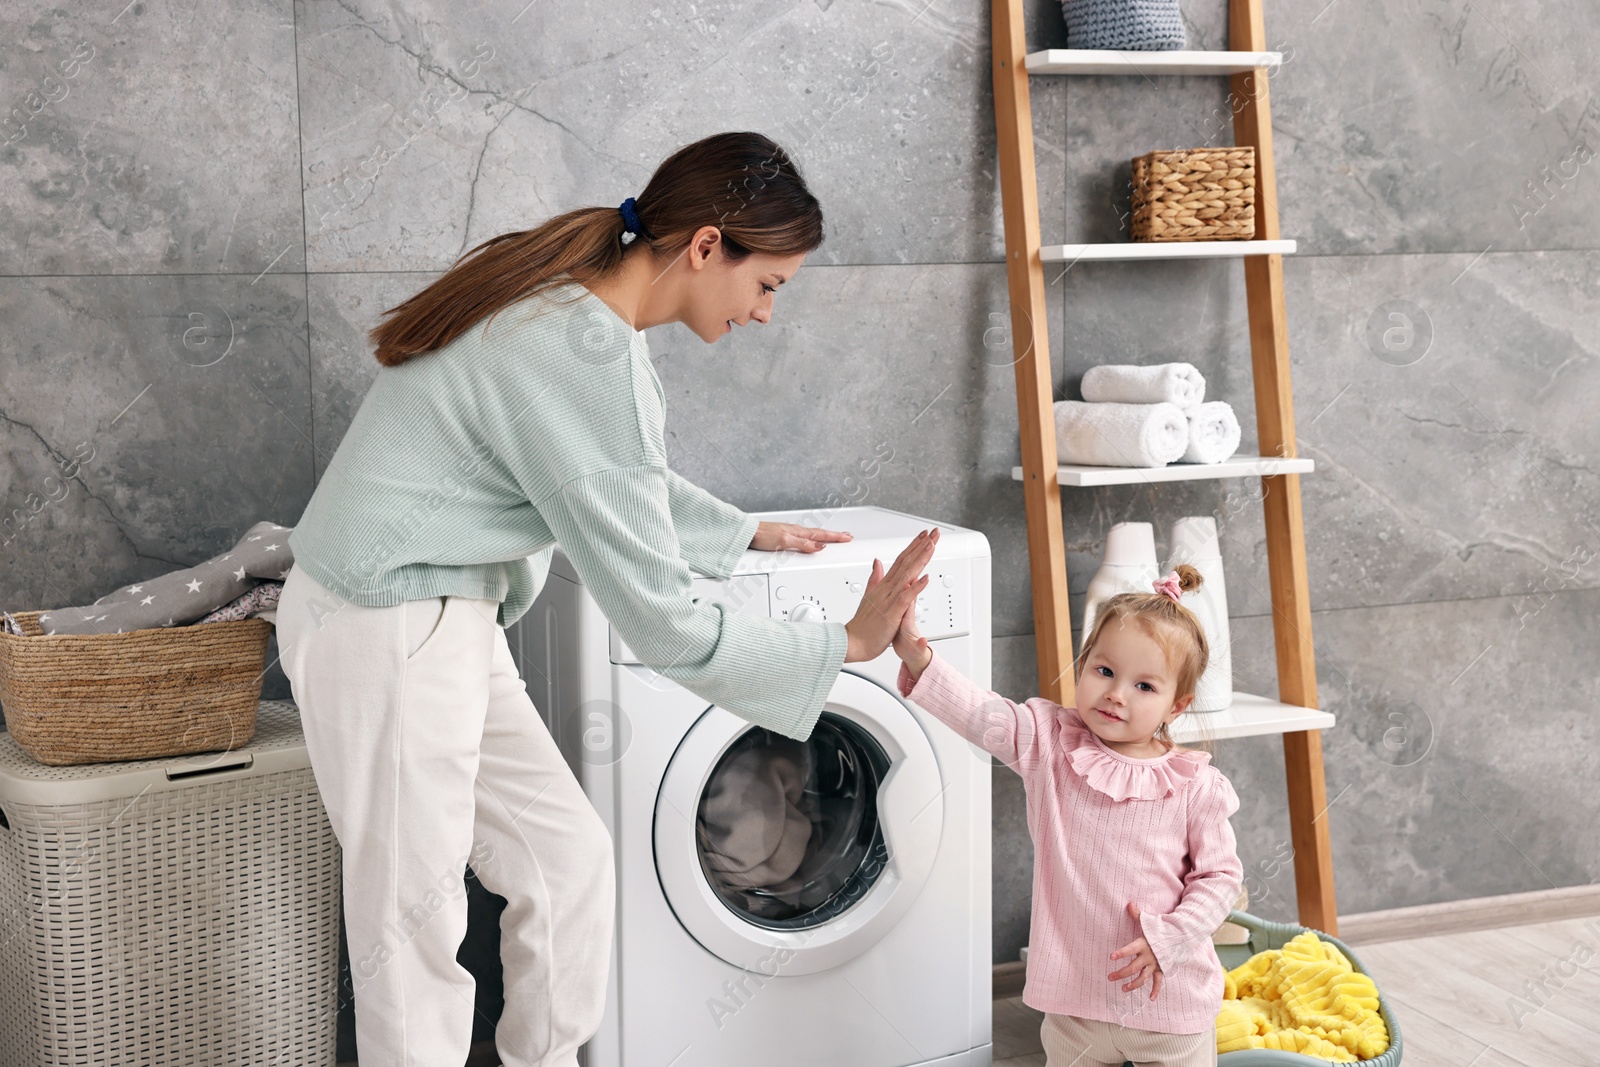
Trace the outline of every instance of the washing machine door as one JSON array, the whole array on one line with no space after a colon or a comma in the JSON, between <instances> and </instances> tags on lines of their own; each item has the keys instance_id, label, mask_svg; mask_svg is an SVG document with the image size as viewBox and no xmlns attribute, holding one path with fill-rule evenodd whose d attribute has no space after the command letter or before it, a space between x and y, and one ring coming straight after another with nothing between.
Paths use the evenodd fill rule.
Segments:
<instances>
[{"instance_id":1,"label":"washing machine door","mask_svg":"<svg viewBox=\"0 0 1600 1067\"><path fill-rule=\"evenodd\" d=\"M892 929L920 893L937 855L943 824L942 782L932 745L908 706L897 694L862 676L841 671L808 742L799 742L756 726L720 707L710 707L687 733L664 773L654 817L655 861L664 895L681 924L704 948L731 964L768 974L808 974L834 967L863 953Z\"/></svg>"}]
</instances>

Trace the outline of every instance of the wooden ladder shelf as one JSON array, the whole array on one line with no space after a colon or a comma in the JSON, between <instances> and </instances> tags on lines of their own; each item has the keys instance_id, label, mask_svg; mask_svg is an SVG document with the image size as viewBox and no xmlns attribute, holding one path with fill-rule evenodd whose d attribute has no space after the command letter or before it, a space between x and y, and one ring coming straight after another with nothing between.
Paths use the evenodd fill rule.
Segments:
<instances>
[{"instance_id":1,"label":"wooden ladder shelf","mask_svg":"<svg viewBox=\"0 0 1600 1067\"><path fill-rule=\"evenodd\" d=\"M1201 729L1215 738L1282 733L1299 923L1338 936L1320 730L1333 725L1333 717L1318 709L1299 477L1313 468L1310 460L1297 458L1282 275L1282 254L1294 252L1294 242L1280 239L1266 72L1282 60L1267 50L1261 0L1230 0L1230 51L1130 52L1051 50L1027 53L1021 0L992 0L993 80L1022 463L1013 474L1023 482L1041 694L1067 707L1076 702L1061 505L1061 485L1132 483L1212 477L1261 476L1279 692L1277 701L1239 693L1230 709L1179 719L1204 719ZM1238 256L1244 265L1260 456L1236 457L1228 464L1123 469L1065 466L1058 464L1045 296L1044 263L1198 256ZM1030 74L1119 74L1135 75L1213 73L1231 78L1235 142L1257 149L1254 241L1041 246L1029 82Z\"/></svg>"}]
</instances>

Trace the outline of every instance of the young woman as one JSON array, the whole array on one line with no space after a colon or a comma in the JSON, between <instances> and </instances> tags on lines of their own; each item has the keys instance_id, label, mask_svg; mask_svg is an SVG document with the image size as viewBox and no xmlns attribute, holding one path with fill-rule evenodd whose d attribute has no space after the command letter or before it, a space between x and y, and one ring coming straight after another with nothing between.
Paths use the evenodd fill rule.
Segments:
<instances>
[{"instance_id":1,"label":"young woman","mask_svg":"<svg viewBox=\"0 0 1600 1067\"><path fill-rule=\"evenodd\" d=\"M859 611L848 623L785 624L691 598L691 571L726 578L745 549L817 551L848 533L757 520L674 475L664 462L664 399L643 337L646 327L680 321L710 344L737 325L770 321L773 295L823 238L821 210L783 150L758 133L727 132L687 145L663 161L641 194L616 208L586 207L483 243L372 331L381 368L289 540L296 556L277 611L278 638L322 799L343 852L345 914L361 1061L408 1067L464 1062L472 1033L475 981L455 960L467 924L461 874L469 861L482 884L508 901L500 926L506 1002L495 1040L507 1067L576 1065L576 1049L599 1028L615 906L611 840L526 694L503 634L536 597L558 542L624 640L647 664L705 699L786 736L807 740L842 663L877 658L921 589L935 538L921 533L887 570L875 561Z\"/></svg>"}]
</instances>

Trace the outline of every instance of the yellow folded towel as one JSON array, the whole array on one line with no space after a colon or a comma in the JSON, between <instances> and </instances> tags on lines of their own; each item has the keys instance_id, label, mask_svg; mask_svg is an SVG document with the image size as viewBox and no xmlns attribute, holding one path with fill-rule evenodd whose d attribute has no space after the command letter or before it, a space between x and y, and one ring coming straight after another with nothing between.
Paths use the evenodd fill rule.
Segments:
<instances>
[{"instance_id":1,"label":"yellow folded towel","mask_svg":"<svg viewBox=\"0 0 1600 1067\"><path fill-rule=\"evenodd\" d=\"M1389 1047L1389 1034L1379 1012L1377 989L1371 978L1356 971L1338 947L1307 930L1277 949L1260 952L1225 974L1224 1000L1217 1019L1218 1054L1249 1048L1277 1049L1342 1062L1365 1060L1381 1055Z\"/></svg>"}]
</instances>

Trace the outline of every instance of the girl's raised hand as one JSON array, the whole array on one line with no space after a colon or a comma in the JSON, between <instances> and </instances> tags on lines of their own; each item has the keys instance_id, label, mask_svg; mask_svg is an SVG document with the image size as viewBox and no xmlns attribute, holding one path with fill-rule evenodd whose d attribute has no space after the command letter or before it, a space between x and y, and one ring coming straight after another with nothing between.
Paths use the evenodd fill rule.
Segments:
<instances>
[{"instance_id":1,"label":"girl's raised hand","mask_svg":"<svg viewBox=\"0 0 1600 1067\"><path fill-rule=\"evenodd\" d=\"M1121 990L1128 991L1139 988L1143 984L1148 970L1151 980L1150 1000L1154 1000L1160 989L1163 973L1145 937L1141 936L1110 954L1110 958L1115 959L1126 956L1133 957L1122 969L1108 974L1108 979L1114 981L1136 975L1131 981L1124 983ZM1139 917L1139 907L1130 901L1127 906L1129 912L1137 923Z\"/></svg>"},{"instance_id":2,"label":"girl's raised hand","mask_svg":"<svg viewBox=\"0 0 1600 1067\"><path fill-rule=\"evenodd\" d=\"M932 652L926 640L920 633L916 618L916 603L914 599L907 607L900 620L899 627L892 642L895 653L907 666L913 679L918 679L932 657Z\"/></svg>"}]
</instances>

